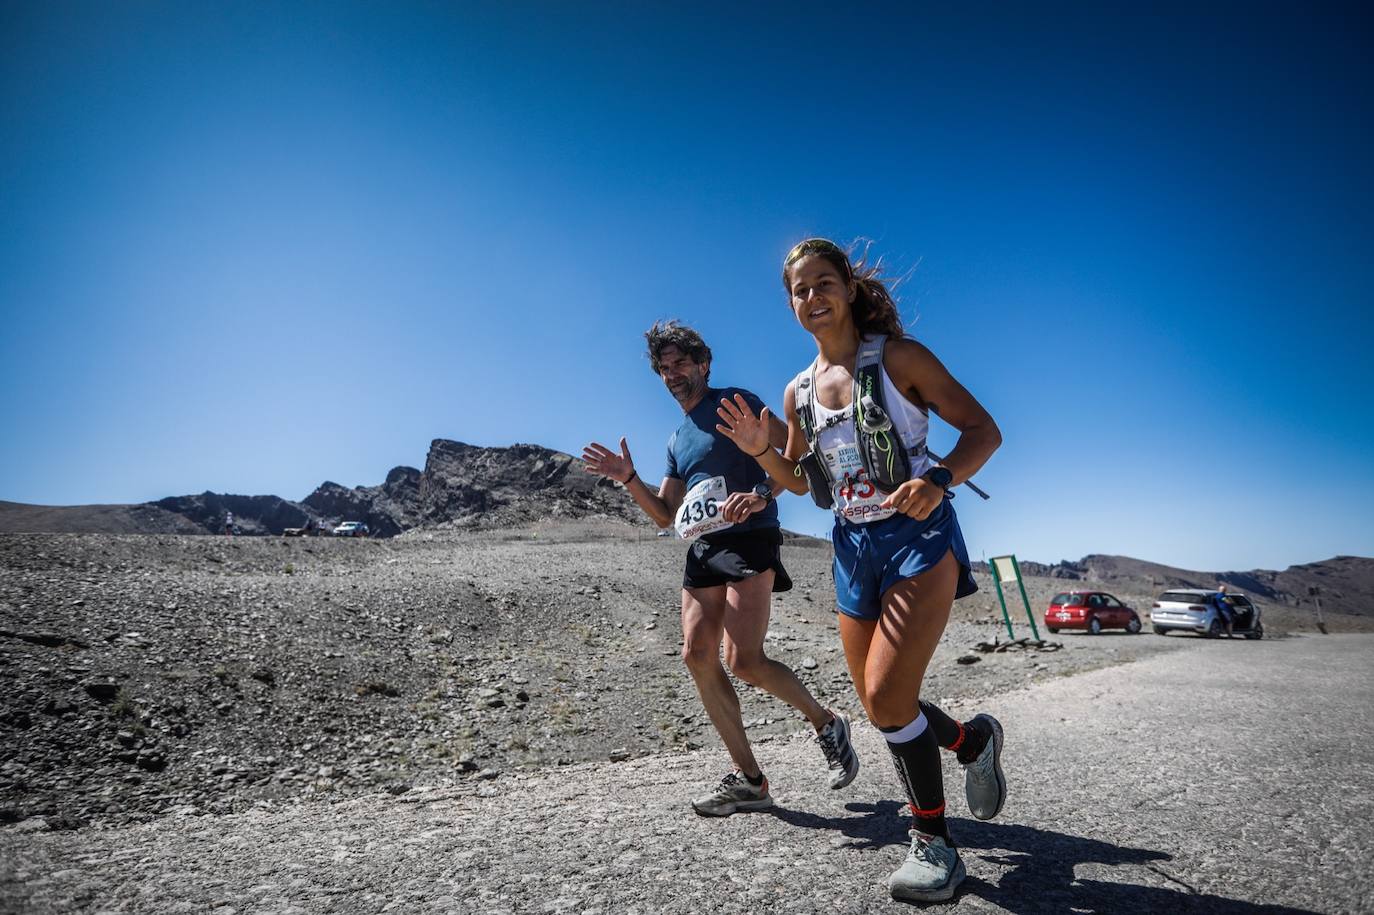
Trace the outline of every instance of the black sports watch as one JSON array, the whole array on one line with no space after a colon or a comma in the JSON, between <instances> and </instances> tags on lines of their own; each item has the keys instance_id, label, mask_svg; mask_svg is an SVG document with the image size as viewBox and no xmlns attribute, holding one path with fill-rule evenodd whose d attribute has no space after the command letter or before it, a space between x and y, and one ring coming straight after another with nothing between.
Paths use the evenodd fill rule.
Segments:
<instances>
[{"instance_id":1,"label":"black sports watch","mask_svg":"<svg viewBox=\"0 0 1374 915\"><path fill-rule=\"evenodd\" d=\"M772 488L765 482L762 482L753 487L752 492L767 502L772 500L774 496Z\"/></svg>"},{"instance_id":2,"label":"black sports watch","mask_svg":"<svg viewBox=\"0 0 1374 915\"><path fill-rule=\"evenodd\" d=\"M942 488L943 490L948 491L953 479L953 474L948 468L940 465L936 465L923 474L922 478Z\"/></svg>"}]
</instances>

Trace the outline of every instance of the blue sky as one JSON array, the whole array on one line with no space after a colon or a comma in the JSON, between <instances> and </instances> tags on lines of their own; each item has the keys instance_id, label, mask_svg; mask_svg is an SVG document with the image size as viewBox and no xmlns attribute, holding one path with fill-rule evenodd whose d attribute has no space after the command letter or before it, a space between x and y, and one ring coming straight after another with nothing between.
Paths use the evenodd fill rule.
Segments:
<instances>
[{"instance_id":1,"label":"blue sky","mask_svg":"<svg viewBox=\"0 0 1374 915\"><path fill-rule=\"evenodd\" d=\"M994 499L957 498L971 552L1048 561L1114 552L1196 569L1279 568L1341 554L1374 555L1374 433L1370 429L1374 83L1370 16L1354 5L1178 7L1053 4L940 9L900 4L850 13L820 3L646 10L639 4L14 4L0 9L0 499L51 504L140 501L208 489L302 498L323 480L370 486L396 464L422 465L431 438L493 446L529 441L571 452L625 435L646 478L662 473L664 443L681 414L646 366L641 334L656 318L678 317L698 326L716 352L713 380L752 388L772 404L815 349L788 314L778 276L780 256L802 236L868 237L897 273L909 326L995 415L1006 443L978 478ZM783 523L814 534L826 530L826 516L789 496Z\"/></svg>"}]
</instances>

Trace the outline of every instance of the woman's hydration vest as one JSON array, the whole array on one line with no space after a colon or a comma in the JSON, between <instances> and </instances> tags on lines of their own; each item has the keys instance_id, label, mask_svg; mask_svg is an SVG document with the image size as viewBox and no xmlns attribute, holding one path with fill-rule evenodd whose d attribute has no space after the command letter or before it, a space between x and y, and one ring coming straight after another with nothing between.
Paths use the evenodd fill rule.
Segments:
<instances>
[{"instance_id":1,"label":"woman's hydration vest","mask_svg":"<svg viewBox=\"0 0 1374 915\"><path fill-rule=\"evenodd\" d=\"M918 441L904 442L887 410L884 389L883 356L887 335L877 335L861 340L853 376L853 393L850 407L817 421L816 380L816 361L796 377L794 386L796 412L809 449L799 460L795 474L806 478L813 500L821 508L835 508L834 487L837 482L828 461L818 450L818 441L823 431L842 422L853 422L857 450L864 478L883 493L890 493L913 476L913 461L924 467L926 452L923 423Z\"/></svg>"}]
</instances>

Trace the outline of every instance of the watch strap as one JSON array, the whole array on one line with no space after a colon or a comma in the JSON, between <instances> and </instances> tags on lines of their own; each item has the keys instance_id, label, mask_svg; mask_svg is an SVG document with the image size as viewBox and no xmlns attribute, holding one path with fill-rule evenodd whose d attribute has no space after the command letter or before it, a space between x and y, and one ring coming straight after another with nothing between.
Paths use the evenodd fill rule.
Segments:
<instances>
[{"instance_id":1,"label":"watch strap","mask_svg":"<svg viewBox=\"0 0 1374 915\"><path fill-rule=\"evenodd\" d=\"M922 476L922 478L948 491L953 479L953 474L948 468L941 465L936 465L925 472Z\"/></svg>"}]
</instances>

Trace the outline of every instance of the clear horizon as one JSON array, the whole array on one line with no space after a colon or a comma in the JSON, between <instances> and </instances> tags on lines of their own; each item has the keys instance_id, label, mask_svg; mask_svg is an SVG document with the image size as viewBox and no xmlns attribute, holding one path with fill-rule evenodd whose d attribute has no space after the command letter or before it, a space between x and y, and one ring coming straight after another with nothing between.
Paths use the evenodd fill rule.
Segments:
<instances>
[{"instance_id":1,"label":"clear horizon","mask_svg":"<svg viewBox=\"0 0 1374 915\"><path fill-rule=\"evenodd\" d=\"M654 12L619 3L592 10L543 5L110 5L80 3L0 9L0 172L6 192L0 212L0 500L55 505L135 503L208 490L301 499L323 481L376 486L393 465L421 466L431 438L498 447L526 441L577 455L588 441L627 438L643 476L657 480L679 411L647 367L641 334L656 319L675 316L697 326L715 352L712 382L750 388L772 405L815 350L788 313L777 273L783 252L805 235L871 240L897 277L908 330L932 349L998 420L1006 443L976 479L993 500L956 499L973 557L1010 553L1044 563L1110 553L1198 571L1274 570L1342 555L1374 556L1374 368L1365 350L1374 322L1371 13L1359 7L1138 8L1083 4L965 14L879 5L849 19L818 3ZM824 534L827 516L794 497L782 503L785 527ZM939 426L931 447L943 453L955 436Z\"/></svg>"},{"instance_id":2,"label":"clear horizon","mask_svg":"<svg viewBox=\"0 0 1374 915\"><path fill-rule=\"evenodd\" d=\"M1051 565L1062 562L1076 562L1091 555L1125 556L1132 559L1164 565L1186 571L1223 573L1257 571L1283 571L1289 568L1354 555L1346 553L1293 562L1285 566L1272 568L1255 566L1230 568L1191 568L1171 565L1147 556L1135 556L1124 554L1104 553L1097 551L1079 556L1054 559L1018 554L1017 558L1022 563L1030 561ZM790 525L786 519L792 516L799 516L808 521L815 520L815 513L806 506L803 500L795 500L784 496L781 503L783 527L790 531L815 537L828 538L829 532L824 523L813 531L801 530ZM238 493L216 492L219 496L276 496L298 502L303 501L310 493L297 497L285 496L280 493ZM350 485L346 488L379 486L383 481L385 474L374 482ZM214 490L200 490L195 492L176 493L160 498L199 495ZM423 471L425 462L421 461L418 465L398 464L387 470L405 467ZM514 442L507 446L494 445L485 447L497 448L541 444L534 442ZM962 487L956 491L970 499L979 498ZM81 506L48 504L41 507L87 507ZM332 480L320 480L319 487L328 483L344 485ZM91 503L89 505L116 505L128 503ZM979 555L976 561L986 561L987 555ZM1355 558L1374 559L1374 556L1355 556ZM820 520L825 523L825 517L822 513ZM807 509L798 513L797 508ZM154 502L160 499L147 500ZM16 500L0 500L13 502Z\"/></svg>"}]
</instances>

